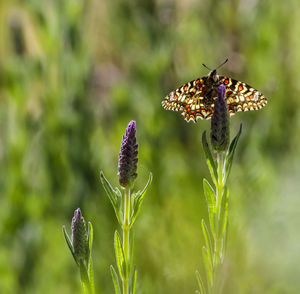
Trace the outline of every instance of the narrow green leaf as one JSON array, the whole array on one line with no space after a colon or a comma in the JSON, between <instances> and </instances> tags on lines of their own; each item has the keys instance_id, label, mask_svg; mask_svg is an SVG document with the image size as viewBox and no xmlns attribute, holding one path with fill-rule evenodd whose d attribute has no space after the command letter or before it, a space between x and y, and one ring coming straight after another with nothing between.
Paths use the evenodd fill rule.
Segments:
<instances>
[{"instance_id":1,"label":"narrow green leaf","mask_svg":"<svg viewBox=\"0 0 300 294\"><path fill-rule=\"evenodd\" d=\"M206 136L206 131L204 131L202 135L202 143L206 159L207 164L210 171L211 176L214 183L217 184L217 168L215 160L214 160L209 147Z\"/></svg>"},{"instance_id":2,"label":"narrow green leaf","mask_svg":"<svg viewBox=\"0 0 300 294\"><path fill-rule=\"evenodd\" d=\"M116 198L117 196L114 189L113 189L111 185L104 175L104 174L101 170L100 172L100 179L103 186L113 206L115 206L117 202Z\"/></svg>"},{"instance_id":3,"label":"narrow green leaf","mask_svg":"<svg viewBox=\"0 0 300 294\"><path fill-rule=\"evenodd\" d=\"M91 222L88 222L88 238L89 250L87 259L88 269L88 274L91 287L92 293L93 294L94 294L94 280L93 267L91 255L92 254L93 236L93 228Z\"/></svg>"},{"instance_id":4,"label":"narrow green leaf","mask_svg":"<svg viewBox=\"0 0 300 294\"><path fill-rule=\"evenodd\" d=\"M89 263L88 272L90 284L92 292L92 294L94 294L95 293L94 278L93 265L91 257L90 256Z\"/></svg>"},{"instance_id":5,"label":"narrow green leaf","mask_svg":"<svg viewBox=\"0 0 300 294\"><path fill-rule=\"evenodd\" d=\"M212 264L210 259L209 258L208 252L207 248L203 247L202 248L202 253L204 261L207 277L208 284L208 288L211 288L213 284L213 279Z\"/></svg>"},{"instance_id":6,"label":"narrow green leaf","mask_svg":"<svg viewBox=\"0 0 300 294\"><path fill-rule=\"evenodd\" d=\"M219 242L220 242L219 248L220 246L219 252L220 262L223 262L225 251L227 236L228 218L228 209L229 195L229 191L226 186L222 197L221 205L220 222L219 224L220 228Z\"/></svg>"},{"instance_id":7,"label":"narrow green leaf","mask_svg":"<svg viewBox=\"0 0 300 294\"><path fill-rule=\"evenodd\" d=\"M206 292L203 281L199 272L196 269L196 276L199 288L200 291L195 291L201 294L206 294Z\"/></svg>"},{"instance_id":8,"label":"narrow green leaf","mask_svg":"<svg viewBox=\"0 0 300 294\"><path fill-rule=\"evenodd\" d=\"M211 241L210 237L209 232L205 223L204 219L203 218L201 223L202 229L202 231L204 236L206 247L208 251L208 255L210 260L211 260L211 264L212 262L212 253L213 253L211 245Z\"/></svg>"},{"instance_id":9,"label":"narrow green leaf","mask_svg":"<svg viewBox=\"0 0 300 294\"><path fill-rule=\"evenodd\" d=\"M104 175L104 174L101 170L100 175L100 179L106 193L113 207L117 218L119 223L122 224L122 218L120 214L120 213L121 194L118 188L113 189L111 185Z\"/></svg>"},{"instance_id":10,"label":"narrow green leaf","mask_svg":"<svg viewBox=\"0 0 300 294\"><path fill-rule=\"evenodd\" d=\"M225 231L223 235L224 236L222 240L221 239L222 244L221 242L220 257L221 263L223 262L225 255L227 243L227 238L228 238L227 234L228 224L227 227L226 226Z\"/></svg>"},{"instance_id":11,"label":"narrow green leaf","mask_svg":"<svg viewBox=\"0 0 300 294\"><path fill-rule=\"evenodd\" d=\"M137 193L132 194L133 201L132 208L132 213L130 227L132 227L132 226L135 221L138 214L140 210L141 205L148 188L152 181L152 173L150 173L149 178L143 190L141 191L135 192Z\"/></svg>"},{"instance_id":12,"label":"narrow green leaf","mask_svg":"<svg viewBox=\"0 0 300 294\"><path fill-rule=\"evenodd\" d=\"M132 279L132 284L131 288L132 290L132 294L135 294L136 288L137 275L137 271L135 268L134 271Z\"/></svg>"},{"instance_id":13,"label":"narrow green leaf","mask_svg":"<svg viewBox=\"0 0 300 294\"><path fill-rule=\"evenodd\" d=\"M124 279L125 275L125 270L124 272L125 267L126 267L124 254L120 239L120 237L117 231L116 230L114 237L114 243L116 259L117 264L121 278Z\"/></svg>"},{"instance_id":14,"label":"narrow green leaf","mask_svg":"<svg viewBox=\"0 0 300 294\"><path fill-rule=\"evenodd\" d=\"M223 238L227 226L228 208L229 194L229 190L225 186L223 193L221 203L220 220L220 231L219 229L220 234L219 238Z\"/></svg>"},{"instance_id":15,"label":"narrow green leaf","mask_svg":"<svg viewBox=\"0 0 300 294\"><path fill-rule=\"evenodd\" d=\"M115 291L115 294L121 294L121 290L119 280L117 273L112 265L111 264L110 268L113 282Z\"/></svg>"},{"instance_id":16,"label":"narrow green leaf","mask_svg":"<svg viewBox=\"0 0 300 294\"><path fill-rule=\"evenodd\" d=\"M215 236L215 223L216 205L216 201L215 192L214 190L206 179L203 179L203 185L204 193L208 207L208 211L210 224L212 234Z\"/></svg>"},{"instance_id":17,"label":"narrow green leaf","mask_svg":"<svg viewBox=\"0 0 300 294\"><path fill-rule=\"evenodd\" d=\"M241 123L240 128L237 134L230 144L226 154L225 165L225 173L223 181L224 185L226 184L228 177L230 173L233 159L235 150L240 136L242 131L242 125Z\"/></svg>"},{"instance_id":18,"label":"narrow green leaf","mask_svg":"<svg viewBox=\"0 0 300 294\"><path fill-rule=\"evenodd\" d=\"M91 256L93 241L93 228L91 222L88 222L88 235L89 251L90 255L89 257Z\"/></svg>"},{"instance_id":19,"label":"narrow green leaf","mask_svg":"<svg viewBox=\"0 0 300 294\"><path fill-rule=\"evenodd\" d=\"M130 250L129 263L129 267L128 272L130 273L132 270L133 264L133 260L134 244L134 232L131 232L130 235L130 241L129 239L130 245Z\"/></svg>"},{"instance_id":20,"label":"narrow green leaf","mask_svg":"<svg viewBox=\"0 0 300 294\"><path fill-rule=\"evenodd\" d=\"M68 246L74 259L78 266L79 266L79 264L75 256L73 246L70 238L66 231L66 229L64 225L62 228L65 239Z\"/></svg>"},{"instance_id":21,"label":"narrow green leaf","mask_svg":"<svg viewBox=\"0 0 300 294\"><path fill-rule=\"evenodd\" d=\"M124 218L123 215L124 206L123 208L124 203L122 193L119 189L118 187L115 187L114 191L117 197L117 204L116 206L118 209L119 220L118 218L120 224L121 226L121 224ZM121 220L121 223L120 222Z\"/></svg>"},{"instance_id":22,"label":"narrow green leaf","mask_svg":"<svg viewBox=\"0 0 300 294\"><path fill-rule=\"evenodd\" d=\"M215 211L216 207L216 201L215 192L211 185L209 183L205 178L203 181L203 186L205 194L208 207L209 211Z\"/></svg>"}]
</instances>

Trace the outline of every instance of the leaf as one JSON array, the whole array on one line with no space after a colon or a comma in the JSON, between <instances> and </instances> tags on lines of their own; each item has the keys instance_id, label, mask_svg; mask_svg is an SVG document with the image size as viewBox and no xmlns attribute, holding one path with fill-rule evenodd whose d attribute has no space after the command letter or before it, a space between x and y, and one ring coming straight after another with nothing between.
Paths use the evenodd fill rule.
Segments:
<instances>
[{"instance_id":1,"label":"leaf","mask_svg":"<svg viewBox=\"0 0 300 294\"><path fill-rule=\"evenodd\" d=\"M207 280L209 284L208 287L209 288L211 288L213 284L213 280L212 265L211 260L209 258L208 252L207 248L203 247L202 248L202 253L204 261L207 276Z\"/></svg>"},{"instance_id":2,"label":"leaf","mask_svg":"<svg viewBox=\"0 0 300 294\"><path fill-rule=\"evenodd\" d=\"M220 220L220 225L219 223L220 229L219 228L220 235L221 236L218 236L223 238L226 228L227 224L228 210L229 190L225 186L223 193L221 203Z\"/></svg>"},{"instance_id":3,"label":"leaf","mask_svg":"<svg viewBox=\"0 0 300 294\"><path fill-rule=\"evenodd\" d=\"M140 210L141 205L144 197L146 193L148 188L152 181L152 173L150 173L149 178L143 190L141 191L135 192L137 193L132 194L133 201L132 208L133 208L131 220L130 227L132 227L132 226L135 221L138 214Z\"/></svg>"},{"instance_id":4,"label":"leaf","mask_svg":"<svg viewBox=\"0 0 300 294\"><path fill-rule=\"evenodd\" d=\"M114 243L116 259L117 264L121 278L124 279L125 275L126 276L124 271L125 267L126 269L125 262L124 252L121 244L120 237L117 231L116 230L114 237Z\"/></svg>"},{"instance_id":5,"label":"leaf","mask_svg":"<svg viewBox=\"0 0 300 294\"><path fill-rule=\"evenodd\" d=\"M106 193L108 197L111 202L115 212L117 219L121 226L122 222L122 217L120 213L121 195L121 194L118 188L113 189L111 185L107 179L105 177L103 172L101 170L100 175L100 179Z\"/></svg>"},{"instance_id":6,"label":"leaf","mask_svg":"<svg viewBox=\"0 0 300 294\"><path fill-rule=\"evenodd\" d=\"M224 185L226 184L228 177L230 173L233 159L235 150L240 136L242 131L242 125L241 123L240 128L237 134L230 144L226 154L225 165L225 176L223 181Z\"/></svg>"},{"instance_id":7,"label":"leaf","mask_svg":"<svg viewBox=\"0 0 300 294\"><path fill-rule=\"evenodd\" d=\"M208 250L208 254L209 258L211 261L212 264L212 252L211 241L207 227L205 223L204 219L202 219L202 223L201 224L204 237L207 250Z\"/></svg>"},{"instance_id":8,"label":"leaf","mask_svg":"<svg viewBox=\"0 0 300 294\"><path fill-rule=\"evenodd\" d=\"M202 143L206 159L207 164L210 171L211 176L214 183L217 184L217 168L215 160L214 160L209 147L206 136L206 131L204 131L202 135Z\"/></svg>"},{"instance_id":9,"label":"leaf","mask_svg":"<svg viewBox=\"0 0 300 294\"><path fill-rule=\"evenodd\" d=\"M131 232L130 235L130 241L129 239L130 245L130 250L129 263L129 267L128 272L130 273L133 266L133 260L134 244L134 232Z\"/></svg>"},{"instance_id":10,"label":"leaf","mask_svg":"<svg viewBox=\"0 0 300 294\"><path fill-rule=\"evenodd\" d=\"M132 279L132 283L131 287L132 291L132 294L135 294L136 288L137 273L137 271L135 268L134 271Z\"/></svg>"},{"instance_id":11,"label":"leaf","mask_svg":"<svg viewBox=\"0 0 300 294\"><path fill-rule=\"evenodd\" d=\"M115 290L115 294L121 294L121 290L119 280L117 273L112 265L111 264L110 268L113 282Z\"/></svg>"},{"instance_id":12,"label":"leaf","mask_svg":"<svg viewBox=\"0 0 300 294\"><path fill-rule=\"evenodd\" d=\"M227 241L228 236L226 235L228 235L227 232L228 224L227 227L225 229L224 236L222 240L220 241L222 241L221 246L222 244L220 251L220 258L222 264L223 261L225 256Z\"/></svg>"},{"instance_id":13,"label":"leaf","mask_svg":"<svg viewBox=\"0 0 300 294\"><path fill-rule=\"evenodd\" d=\"M88 222L88 236L89 252L90 256L89 257L91 256L93 241L93 228L91 222Z\"/></svg>"},{"instance_id":14,"label":"leaf","mask_svg":"<svg viewBox=\"0 0 300 294\"><path fill-rule=\"evenodd\" d=\"M226 242L227 238L227 234L228 220L228 211L229 195L229 191L225 186L225 189L223 195L221 204L220 223L220 237L219 235L220 243L220 252L219 254L220 258L220 262L222 262L224 258Z\"/></svg>"},{"instance_id":15,"label":"leaf","mask_svg":"<svg viewBox=\"0 0 300 294\"><path fill-rule=\"evenodd\" d=\"M65 239L68 246L74 259L78 266L79 266L79 264L75 256L73 247L72 242L68 234L67 234L65 226L62 227L62 228Z\"/></svg>"},{"instance_id":16,"label":"leaf","mask_svg":"<svg viewBox=\"0 0 300 294\"><path fill-rule=\"evenodd\" d=\"M93 267L91 255L92 251L93 239L93 228L91 222L88 222L88 238L89 250L88 263L87 261L88 267L88 274L91 287L92 291L93 294L94 292L94 280Z\"/></svg>"},{"instance_id":17,"label":"leaf","mask_svg":"<svg viewBox=\"0 0 300 294\"><path fill-rule=\"evenodd\" d=\"M93 265L91 257L90 257L89 261L89 265L88 272L90 284L92 292L92 294L94 294L95 290L94 292L94 280Z\"/></svg>"},{"instance_id":18,"label":"leaf","mask_svg":"<svg viewBox=\"0 0 300 294\"><path fill-rule=\"evenodd\" d=\"M210 222L211 230L214 237L215 235L215 223L216 205L216 199L214 190L206 179L203 180L203 185L204 193L208 207L209 220Z\"/></svg>"},{"instance_id":19,"label":"leaf","mask_svg":"<svg viewBox=\"0 0 300 294\"><path fill-rule=\"evenodd\" d=\"M206 292L203 281L202 280L200 273L196 270L196 277L198 284L200 292L199 291L195 291L201 294L206 294Z\"/></svg>"}]
</instances>

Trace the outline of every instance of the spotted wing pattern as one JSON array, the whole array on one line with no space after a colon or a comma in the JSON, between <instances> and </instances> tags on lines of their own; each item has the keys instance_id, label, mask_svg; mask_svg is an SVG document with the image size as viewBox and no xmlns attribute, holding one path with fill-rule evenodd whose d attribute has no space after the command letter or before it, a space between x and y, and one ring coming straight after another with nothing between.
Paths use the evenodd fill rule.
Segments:
<instances>
[{"instance_id":1,"label":"spotted wing pattern","mask_svg":"<svg viewBox=\"0 0 300 294\"><path fill-rule=\"evenodd\" d=\"M165 97L161 105L168 110L179 111L184 117L186 121L193 121L195 122L199 119L209 119L212 117L214 110L214 101L217 97L217 88L222 82L226 87L226 95L229 113L232 115L239 111L257 110L263 107L267 104L267 101L263 94L247 84L224 76L219 76L217 82L212 83L211 79L208 77L203 77L189 82L175 90Z\"/></svg>"},{"instance_id":2,"label":"spotted wing pattern","mask_svg":"<svg viewBox=\"0 0 300 294\"><path fill-rule=\"evenodd\" d=\"M224 77L220 77L220 83L223 83L226 87L226 97L228 106L228 110L231 115L235 114L237 112L242 111L259 110L267 104L267 100L263 94L249 85L243 82L238 81L230 78Z\"/></svg>"}]
</instances>

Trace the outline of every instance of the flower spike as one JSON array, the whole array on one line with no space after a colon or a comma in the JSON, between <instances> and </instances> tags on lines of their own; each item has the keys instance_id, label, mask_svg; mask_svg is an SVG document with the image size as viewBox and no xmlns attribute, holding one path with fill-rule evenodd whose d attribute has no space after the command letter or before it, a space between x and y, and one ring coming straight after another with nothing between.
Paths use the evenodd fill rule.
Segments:
<instances>
[{"instance_id":1,"label":"flower spike","mask_svg":"<svg viewBox=\"0 0 300 294\"><path fill-rule=\"evenodd\" d=\"M122 187L131 187L133 184L137 176L138 149L138 145L136 141L136 123L132 119L127 127L126 132L123 136L120 149L118 167L118 172L119 182Z\"/></svg>"},{"instance_id":2,"label":"flower spike","mask_svg":"<svg viewBox=\"0 0 300 294\"><path fill-rule=\"evenodd\" d=\"M226 99L226 88L222 83L218 88L218 96L214 103L215 104L214 113L211 120L211 142L212 146L215 151L223 151L227 150L229 143L229 116Z\"/></svg>"}]
</instances>

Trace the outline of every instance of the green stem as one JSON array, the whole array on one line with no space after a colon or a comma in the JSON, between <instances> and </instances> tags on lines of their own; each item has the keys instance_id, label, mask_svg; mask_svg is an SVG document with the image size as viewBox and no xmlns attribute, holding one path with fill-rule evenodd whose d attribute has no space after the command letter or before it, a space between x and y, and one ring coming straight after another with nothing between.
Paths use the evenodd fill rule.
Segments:
<instances>
[{"instance_id":1,"label":"green stem","mask_svg":"<svg viewBox=\"0 0 300 294\"><path fill-rule=\"evenodd\" d=\"M129 294L129 274L130 254L130 189L126 187L125 191L124 204L124 218L122 227L123 231L123 249L125 257L126 269L125 278L124 276L123 283L123 294Z\"/></svg>"},{"instance_id":2,"label":"green stem","mask_svg":"<svg viewBox=\"0 0 300 294\"><path fill-rule=\"evenodd\" d=\"M218 152L217 155L218 176L217 183L216 192L217 190L216 201L217 217L218 221L220 220L221 206L222 198L224 189L223 180L223 176L224 158L224 153L222 152Z\"/></svg>"},{"instance_id":3,"label":"green stem","mask_svg":"<svg viewBox=\"0 0 300 294\"><path fill-rule=\"evenodd\" d=\"M87 282L82 282L83 290L84 294L90 294L94 293L92 291L91 285Z\"/></svg>"},{"instance_id":4,"label":"green stem","mask_svg":"<svg viewBox=\"0 0 300 294\"><path fill-rule=\"evenodd\" d=\"M82 285L84 294L92 294L94 293L93 288L90 282L87 269L85 265L82 263L80 263L80 272Z\"/></svg>"},{"instance_id":5,"label":"green stem","mask_svg":"<svg viewBox=\"0 0 300 294\"><path fill-rule=\"evenodd\" d=\"M218 152L217 155L217 176L218 174L216 189L216 220L215 224L216 228L216 235L214 241L213 267L213 283L215 286L216 282L218 265L220 264L220 256L221 250L222 236L220 236L220 225L221 207L222 199L224 192L223 174L224 166L224 155L226 155L222 152Z\"/></svg>"}]
</instances>

